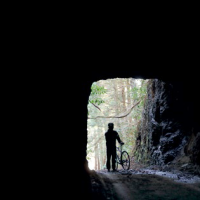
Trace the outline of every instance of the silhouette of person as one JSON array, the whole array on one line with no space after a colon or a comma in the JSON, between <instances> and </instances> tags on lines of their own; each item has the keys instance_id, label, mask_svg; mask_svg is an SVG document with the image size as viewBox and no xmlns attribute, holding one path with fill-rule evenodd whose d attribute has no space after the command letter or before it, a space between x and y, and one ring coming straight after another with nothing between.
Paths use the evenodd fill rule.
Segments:
<instances>
[{"instance_id":1,"label":"silhouette of person","mask_svg":"<svg viewBox=\"0 0 200 200\"><path fill-rule=\"evenodd\" d=\"M113 171L116 171L115 167L116 151L116 140L118 140L118 142L122 145L124 144L121 140L118 133L114 130L112 129L114 129L114 125L113 123L109 123L108 126L108 130L105 134L106 143L107 151L107 163L106 163L108 171L110 171L110 160L112 155L112 167Z\"/></svg>"}]
</instances>

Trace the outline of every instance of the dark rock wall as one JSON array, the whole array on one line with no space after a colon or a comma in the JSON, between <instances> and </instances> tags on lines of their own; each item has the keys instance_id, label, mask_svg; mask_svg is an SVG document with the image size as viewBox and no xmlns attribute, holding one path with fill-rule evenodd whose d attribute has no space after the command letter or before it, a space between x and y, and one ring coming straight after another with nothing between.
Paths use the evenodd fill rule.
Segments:
<instances>
[{"instance_id":1,"label":"dark rock wall","mask_svg":"<svg viewBox=\"0 0 200 200\"><path fill-rule=\"evenodd\" d=\"M194 165L200 165L199 161L200 153L200 139L199 119L198 115L199 111L199 98L196 92L198 88L194 81L188 81L184 80L180 81L173 81L153 79L149 81L148 88L148 93L143 114L143 118L140 125L135 156L136 154L137 159L149 164L164 165L166 164L180 162L180 164L191 163Z\"/></svg>"}]
</instances>

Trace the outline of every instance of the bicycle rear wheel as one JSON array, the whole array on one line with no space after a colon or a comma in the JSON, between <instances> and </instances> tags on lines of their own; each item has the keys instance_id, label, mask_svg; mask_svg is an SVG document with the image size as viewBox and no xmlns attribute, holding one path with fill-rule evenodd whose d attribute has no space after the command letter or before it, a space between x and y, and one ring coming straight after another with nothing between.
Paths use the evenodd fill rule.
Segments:
<instances>
[{"instance_id":1,"label":"bicycle rear wheel","mask_svg":"<svg viewBox=\"0 0 200 200\"><path fill-rule=\"evenodd\" d=\"M125 151L123 151L122 154L122 166L124 170L128 170L130 167L130 159L128 153Z\"/></svg>"}]
</instances>

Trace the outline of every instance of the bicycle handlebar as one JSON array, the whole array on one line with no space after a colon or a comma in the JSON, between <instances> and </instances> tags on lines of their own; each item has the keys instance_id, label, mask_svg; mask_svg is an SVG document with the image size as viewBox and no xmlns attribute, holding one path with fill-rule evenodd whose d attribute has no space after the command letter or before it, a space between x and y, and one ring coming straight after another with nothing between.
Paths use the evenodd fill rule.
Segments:
<instances>
[{"instance_id":1,"label":"bicycle handlebar","mask_svg":"<svg viewBox=\"0 0 200 200\"><path fill-rule=\"evenodd\" d=\"M122 143L120 143L121 148L124 144L123 141ZM117 150L119 150L119 147L116 147Z\"/></svg>"}]
</instances>

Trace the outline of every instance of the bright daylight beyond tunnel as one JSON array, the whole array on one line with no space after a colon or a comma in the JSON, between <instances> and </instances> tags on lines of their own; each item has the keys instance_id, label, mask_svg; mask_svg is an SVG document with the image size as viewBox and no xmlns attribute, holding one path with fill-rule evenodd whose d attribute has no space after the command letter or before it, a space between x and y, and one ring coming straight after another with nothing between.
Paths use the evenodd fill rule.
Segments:
<instances>
[{"instance_id":1,"label":"bright daylight beyond tunnel","mask_svg":"<svg viewBox=\"0 0 200 200\"><path fill-rule=\"evenodd\" d=\"M88 114L87 129L88 133L87 154L88 165L90 169L99 170L106 169L106 148L105 133L108 129L108 123L114 123L114 130L117 131L121 139L124 143L123 150L127 151L130 157L131 163L134 159L134 157L137 153L136 149L135 149L138 136L138 131L140 124L143 110L147 93L148 80L128 78L127 79L121 78L114 79L101 80L93 83L91 87L91 93L89 97L88 108ZM119 145L117 141L117 147Z\"/></svg>"}]
</instances>

